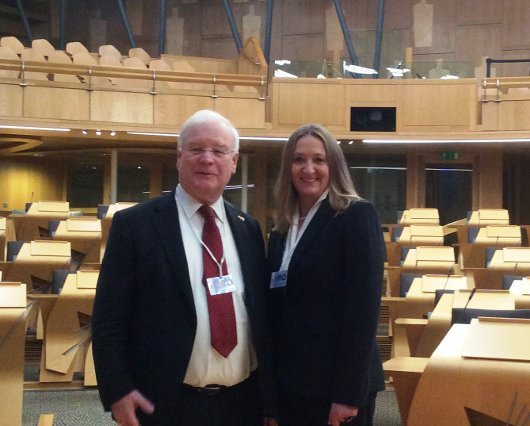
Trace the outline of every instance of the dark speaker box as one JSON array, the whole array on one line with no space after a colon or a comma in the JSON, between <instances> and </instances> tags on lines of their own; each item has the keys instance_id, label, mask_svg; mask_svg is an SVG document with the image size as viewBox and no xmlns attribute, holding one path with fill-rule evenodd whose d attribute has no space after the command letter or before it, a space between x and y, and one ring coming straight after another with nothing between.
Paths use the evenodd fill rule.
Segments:
<instances>
[{"instance_id":1,"label":"dark speaker box","mask_svg":"<svg viewBox=\"0 0 530 426\"><path fill-rule=\"evenodd\" d=\"M396 132L396 107L350 107L350 131L365 132Z\"/></svg>"}]
</instances>

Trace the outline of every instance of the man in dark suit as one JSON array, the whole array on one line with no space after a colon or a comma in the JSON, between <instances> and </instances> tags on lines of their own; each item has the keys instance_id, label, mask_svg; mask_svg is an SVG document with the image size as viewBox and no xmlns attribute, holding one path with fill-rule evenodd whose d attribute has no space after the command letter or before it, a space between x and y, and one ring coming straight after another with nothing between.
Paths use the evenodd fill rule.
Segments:
<instances>
[{"instance_id":1,"label":"man in dark suit","mask_svg":"<svg viewBox=\"0 0 530 426\"><path fill-rule=\"evenodd\" d=\"M100 273L93 313L93 351L100 396L106 410L110 410L119 425L274 425L275 407L269 349L270 343L265 320L265 300L266 282L262 233L256 220L222 200L222 191L236 169L238 157L238 133L226 118L212 111L204 110L194 114L182 125L177 153L179 184L173 193L115 213ZM222 295L227 302L222 303L226 310L219 319L212 310ZM209 240L213 232L220 236L220 253L216 253ZM215 274L207 276L207 262L213 262ZM219 334L224 341L222 350L213 338ZM224 320L222 332L213 331ZM217 227L216 232L205 231L207 226Z\"/></svg>"}]
</instances>

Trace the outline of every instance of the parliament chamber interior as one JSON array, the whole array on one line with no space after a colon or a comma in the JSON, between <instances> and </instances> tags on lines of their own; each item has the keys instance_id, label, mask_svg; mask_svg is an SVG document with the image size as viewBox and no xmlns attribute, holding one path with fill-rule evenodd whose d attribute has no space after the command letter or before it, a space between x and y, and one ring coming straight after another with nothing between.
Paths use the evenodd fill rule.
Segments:
<instances>
[{"instance_id":1,"label":"parliament chamber interior","mask_svg":"<svg viewBox=\"0 0 530 426\"><path fill-rule=\"evenodd\" d=\"M387 256L377 340L396 417L392 422L376 411L376 425L527 425L530 389L530 167L530 6L523 0L361 0L355 1L247 0L217 2L193 0L134 0L71 2L53 0L1 1L0 12L0 396L0 425L104 424L89 415L86 423L70 423L48 409L49 401L29 410L31 398L54 391L97 390L91 344L91 316L99 269L114 213L173 190L178 180L175 154L180 126L196 110L212 109L226 116L240 132L239 165L223 196L259 221L265 237L272 228L273 190L283 146L292 132L304 123L321 123L334 135L344 153L357 192L375 206L382 224Z\"/></svg>"}]
</instances>

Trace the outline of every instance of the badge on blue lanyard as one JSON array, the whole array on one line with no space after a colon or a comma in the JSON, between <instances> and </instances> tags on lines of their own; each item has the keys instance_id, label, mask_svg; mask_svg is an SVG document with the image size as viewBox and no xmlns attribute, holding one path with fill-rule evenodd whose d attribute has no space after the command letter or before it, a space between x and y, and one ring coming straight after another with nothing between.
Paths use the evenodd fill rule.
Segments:
<instances>
[{"instance_id":1,"label":"badge on blue lanyard","mask_svg":"<svg viewBox=\"0 0 530 426\"><path fill-rule=\"evenodd\" d=\"M287 283L287 270L284 270L280 271L274 272L271 274L270 287L272 289L286 287Z\"/></svg>"}]
</instances>

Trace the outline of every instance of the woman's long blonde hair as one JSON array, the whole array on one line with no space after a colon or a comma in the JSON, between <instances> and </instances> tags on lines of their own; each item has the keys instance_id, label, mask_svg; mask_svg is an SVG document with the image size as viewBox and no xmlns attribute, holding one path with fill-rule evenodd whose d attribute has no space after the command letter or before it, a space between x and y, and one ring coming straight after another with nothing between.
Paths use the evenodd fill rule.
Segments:
<instances>
[{"instance_id":1,"label":"woman's long blonde hair","mask_svg":"<svg viewBox=\"0 0 530 426\"><path fill-rule=\"evenodd\" d=\"M347 209L350 204L360 199L354 187L343 152L338 145L337 140L322 126L315 124L306 124L295 131L289 138L283 150L282 158L279 175L275 184L274 191L276 204L274 216L274 230L281 232L287 232L293 216L298 207L297 198L297 193L292 182L291 165L298 140L304 136L313 136L322 141L325 149L327 162L329 169L329 193L328 197L331 208L339 213Z\"/></svg>"}]
</instances>

